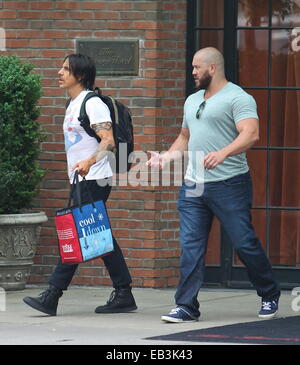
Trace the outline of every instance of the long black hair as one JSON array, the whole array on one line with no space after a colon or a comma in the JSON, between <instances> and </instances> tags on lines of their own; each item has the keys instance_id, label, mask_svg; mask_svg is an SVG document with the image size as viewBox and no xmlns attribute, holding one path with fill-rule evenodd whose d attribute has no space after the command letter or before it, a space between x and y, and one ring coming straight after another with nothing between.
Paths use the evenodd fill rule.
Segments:
<instances>
[{"instance_id":1,"label":"long black hair","mask_svg":"<svg viewBox=\"0 0 300 365\"><path fill-rule=\"evenodd\" d=\"M96 67L94 62L91 57L78 53L74 54L71 54L66 57L65 60L68 59L69 61L69 65L70 71L74 76L81 84L86 89L93 90L94 85L96 76Z\"/></svg>"}]
</instances>

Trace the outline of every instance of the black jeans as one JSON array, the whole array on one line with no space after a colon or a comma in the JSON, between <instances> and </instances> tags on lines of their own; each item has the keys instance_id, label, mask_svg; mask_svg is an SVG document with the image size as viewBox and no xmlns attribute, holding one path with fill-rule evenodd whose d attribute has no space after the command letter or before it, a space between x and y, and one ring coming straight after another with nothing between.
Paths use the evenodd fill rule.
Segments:
<instances>
[{"instance_id":1,"label":"black jeans","mask_svg":"<svg viewBox=\"0 0 300 365\"><path fill-rule=\"evenodd\" d=\"M132 281L128 268L121 250L116 241L113 237L114 247L114 251L108 255L102 258L111 278L114 288L128 287ZM78 266L78 264L63 264L60 259L49 280L49 284L54 285L54 286L66 291L73 277ZM96 180L88 180L87 182L88 188L94 201L100 200L107 201L111 190L111 185L107 184L100 184L99 186ZM87 191L83 187L81 181L81 198L82 202L89 202ZM78 204L75 194L73 200L74 205Z\"/></svg>"}]
</instances>

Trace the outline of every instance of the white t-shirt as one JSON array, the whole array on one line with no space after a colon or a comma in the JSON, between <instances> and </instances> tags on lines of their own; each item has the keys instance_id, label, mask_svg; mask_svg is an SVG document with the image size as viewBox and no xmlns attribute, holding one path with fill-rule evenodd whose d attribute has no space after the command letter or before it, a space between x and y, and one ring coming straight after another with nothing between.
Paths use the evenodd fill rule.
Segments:
<instances>
[{"instance_id":1,"label":"white t-shirt","mask_svg":"<svg viewBox=\"0 0 300 365\"><path fill-rule=\"evenodd\" d=\"M82 102L89 90L84 90L76 98L71 101L66 111L63 127L65 142L65 148L67 156L68 174L71 183L73 182L74 172L72 168L77 162L88 158L94 154L99 144L96 138L89 136L81 126L78 119ZM86 106L86 111L89 117L91 124L106 122L111 121L110 113L106 104L102 102L100 98L94 97L87 101ZM113 175L107 156L105 157L95 164L91 166L89 173L84 177L88 180L95 180L110 177Z\"/></svg>"}]
</instances>

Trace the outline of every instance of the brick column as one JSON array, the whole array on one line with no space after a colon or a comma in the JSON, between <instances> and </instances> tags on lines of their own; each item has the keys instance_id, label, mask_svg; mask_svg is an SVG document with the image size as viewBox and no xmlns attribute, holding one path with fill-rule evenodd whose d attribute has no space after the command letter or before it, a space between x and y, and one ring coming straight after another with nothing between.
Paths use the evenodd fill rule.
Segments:
<instances>
[{"instance_id":1,"label":"brick column","mask_svg":"<svg viewBox=\"0 0 300 365\"><path fill-rule=\"evenodd\" d=\"M43 228L31 280L36 283L46 282L58 257L57 243L53 219L56 210L66 205L69 191L67 177L62 128L66 97L58 87L57 73L65 56L75 51L75 38L121 39L140 39L140 63L138 76L99 77L96 84L102 88L104 93L114 96L129 106L133 114L135 138L135 150L140 151L154 150L159 151L167 149L179 133L182 119L182 108L185 94L186 0L142 1L116 1L112 0L100 1L56 1L3 1L0 10L0 26L6 30L6 54L15 54L35 64L36 70L42 77L44 95L41 100L42 112L40 121L48 136L47 142L43 143L42 165L49 170L41 186L38 203L41 210L46 211L49 221ZM170 186L122 186L116 185L113 189L108 204L108 209L115 237L123 251L133 278L133 285L148 287L164 287L176 285L178 278L178 265L179 251L176 203L178 187ZM73 280L72 284L95 285L111 285L110 280L100 259L81 265Z\"/></svg>"}]
</instances>

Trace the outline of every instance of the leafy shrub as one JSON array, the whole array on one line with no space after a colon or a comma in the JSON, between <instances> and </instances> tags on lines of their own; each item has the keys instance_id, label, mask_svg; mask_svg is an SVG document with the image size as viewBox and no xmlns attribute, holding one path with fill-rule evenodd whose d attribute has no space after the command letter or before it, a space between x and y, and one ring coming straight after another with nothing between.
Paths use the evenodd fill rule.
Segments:
<instances>
[{"instance_id":1,"label":"leafy shrub","mask_svg":"<svg viewBox=\"0 0 300 365\"><path fill-rule=\"evenodd\" d=\"M40 113L38 101L42 94L41 90L40 77L32 72L34 66L29 63L23 62L15 56L0 56L0 214L16 213L27 210L33 207L33 201L37 191L37 186L46 173L41 169L38 159L40 152L40 144L44 139L37 119Z\"/></svg>"}]
</instances>

